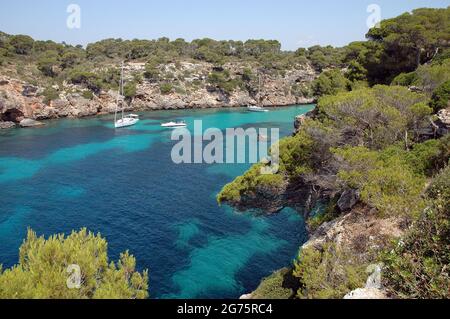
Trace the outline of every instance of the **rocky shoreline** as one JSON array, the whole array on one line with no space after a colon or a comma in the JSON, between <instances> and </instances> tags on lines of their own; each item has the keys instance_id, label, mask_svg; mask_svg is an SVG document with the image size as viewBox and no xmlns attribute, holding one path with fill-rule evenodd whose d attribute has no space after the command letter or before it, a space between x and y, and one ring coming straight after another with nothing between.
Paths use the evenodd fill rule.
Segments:
<instances>
[{"instance_id":1,"label":"rocky shoreline","mask_svg":"<svg viewBox=\"0 0 450 319\"><path fill-rule=\"evenodd\" d=\"M182 79L182 74L190 74L190 77L182 80L174 80L174 89L166 93L161 93L161 83L144 80L137 84L134 97L126 100L126 111L140 111L209 108L238 107L260 103L267 107L284 106L313 103L316 99L295 95L292 91L292 85L312 82L317 76L316 71L309 65L302 66L288 72L283 76L266 76L263 89L264 93L258 96L253 92L253 88L245 90L239 87L232 92L226 93L219 89L211 86L207 81L208 76L214 69L213 64L184 62L179 65L165 65L164 68L173 72L173 77ZM94 94L81 86L67 83L52 86L52 90L58 93L56 98L46 101L44 94L46 88L6 76L0 76L0 129L6 129L14 127L25 119L40 121L45 119L76 118L114 113L116 108L117 92L112 90L104 91ZM126 72L129 77L143 74L146 65L142 63L129 63L126 67ZM237 77L242 73L243 65L235 64L223 66Z\"/></svg>"},{"instance_id":2,"label":"rocky shoreline","mask_svg":"<svg viewBox=\"0 0 450 319\"><path fill-rule=\"evenodd\" d=\"M353 257L362 260L372 260L371 251L377 251L388 245L391 241L402 237L406 230L405 226L401 218L380 218L376 211L358 203L346 214L332 221L324 223L316 230L311 233L309 240L299 250L313 248L319 251L329 244L333 244L338 249L345 249L351 253ZM241 296L240 299L261 299L272 298L273 296L264 295L265 287L269 281L272 288L275 284L280 287L284 287L286 298L290 298L295 297L296 286L293 290L286 286L286 283L292 275L292 268L287 268L276 271L270 276L263 279L255 291ZM389 298L389 294L385 291L381 285L370 284L371 277L375 274L373 270L368 268L367 271L368 282L366 286L351 292L345 296L345 299L384 299Z\"/></svg>"},{"instance_id":3,"label":"rocky shoreline","mask_svg":"<svg viewBox=\"0 0 450 319\"><path fill-rule=\"evenodd\" d=\"M338 250L344 249L357 259L370 263L375 258L371 255L373 251L380 251L384 248L389 247L389 243L402 237L408 229L408 223L399 216L389 218L380 216L375 209L370 208L362 203L358 193L353 191L344 191L340 196L336 204L342 215L328 222L324 223L315 230L308 227L309 237L308 241L301 246L300 250L312 248L321 252L327 245L332 244ZM287 284L292 281L293 268L284 268L263 279L258 287L253 292L242 295L239 299L269 299L282 296L286 299L294 298L298 287ZM374 267L366 269L368 278L366 285L348 293L343 299L390 299L389 293L383 288L381 280L382 272L382 265L370 265ZM433 135L437 137L450 133L450 107L438 112L435 118L430 120L430 127L423 132L424 136ZM294 134L298 133L307 119L317 117L317 109L306 114L297 116L294 122L295 129ZM298 191L290 197L295 197L297 201L290 201L283 192L276 194L272 194L274 198L282 198L280 206L296 205L303 192ZM253 198L243 205L247 208L253 206L255 198ZM373 283L374 277L380 278L377 283ZM302 202L309 192L304 192ZM305 214L305 221L309 218L309 213ZM274 290L277 295L273 296Z\"/></svg>"}]
</instances>

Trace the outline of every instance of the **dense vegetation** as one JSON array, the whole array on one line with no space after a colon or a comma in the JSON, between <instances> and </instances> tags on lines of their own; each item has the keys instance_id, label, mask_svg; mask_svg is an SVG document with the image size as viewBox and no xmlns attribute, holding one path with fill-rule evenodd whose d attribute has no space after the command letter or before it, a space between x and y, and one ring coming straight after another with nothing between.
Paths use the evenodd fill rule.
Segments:
<instances>
[{"instance_id":1,"label":"dense vegetation","mask_svg":"<svg viewBox=\"0 0 450 319\"><path fill-rule=\"evenodd\" d=\"M27 81L49 87L66 82L84 86L97 95L102 89L117 88L119 75L116 65L122 60L146 63L145 73L134 76L143 77L148 81L160 82L161 91L164 95L175 89L170 75L161 70L161 66L171 63L179 67L180 61L209 62L218 68L208 76L209 83L214 85L225 94L231 92L238 87L252 89L250 84L257 71L282 76L289 70L309 63L319 72L324 72L312 85L292 85L292 94L308 97L334 94L375 84L389 84L393 79L401 74L397 84L411 84L418 79L412 74L419 65L434 61L438 64L449 56L450 8L446 9L419 9L396 18L383 21L380 28L371 29L367 35L368 42L355 42L341 48L314 46L307 49L301 48L295 51L282 51L280 42L274 40L218 41L211 39L198 39L188 42L183 39L132 40L108 39L90 44L85 48L51 41L36 41L26 35L10 35L0 32L0 66L4 71ZM241 78L231 79L225 66L228 62L241 62L250 65ZM421 83L427 90L435 88L435 84ZM132 98L136 92L130 88L126 97ZM422 76L420 81L427 81L427 76ZM134 85L143 79L135 79Z\"/></svg>"},{"instance_id":2,"label":"dense vegetation","mask_svg":"<svg viewBox=\"0 0 450 319\"><path fill-rule=\"evenodd\" d=\"M305 299L326 299L341 298L348 292L363 286L367 278L366 269L366 265L362 262L354 257L350 252L344 251L331 244L326 244L322 250L318 250L313 248L309 248L302 251L297 262L295 264L295 268L293 274L299 279L300 285L297 295L298 298Z\"/></svg>"},{"instance_id":3,"label":"dense vegetation","mask_svg":"<svg viewBox=\"0 0 450 319\"><path fill-rule=\"evenodd\" d=\"M449 227L448 167L450 156L450 139L448 135L438 138L430 123L435 113L449 106L449 87L450 61L448 51L448 39L450 35L450 10L419 9L394 19L383 21L380 28L369 30L367 42L352 43L343 50L342 60L347 67L345 72L338 69L325 70L311 86L314 95L321 96L314 114L305 120L296 135L280 140L280 170L276 175L268 177L260 174L260 163L224 188L218 196L219 203L228 203L240 209L265 208L267 198L277 201L276 209L291 205L305 206L307 210L322 206L321 212L312 214L308 221L311 230L346 213L340 210L336 204L341 194L351 191L358 195L359 203L370 210L375 210L380 218L398 218L408 225L413 225L407 236L395 246L387 249L381 256L372 252L360 260L345 248L329 243L319 249L311 247L301 251L292 271L298 279L297 298L340 298L353 289L363 287L367 276L365 269L369 263L385 262L384 284L392 295L399 297L428 298L449 297ZM276 276L269 278L271 285L263 283L264 289L283 293L275 283ZM379 83L391 85L373 85Z\"/></svg>"},{"instance_id":4,"label":"dense vegetation","mask_svg":"<svg viewBox=\"0 0 450 319\"><path fill-rule=\"evenodd\" d=\"M178 88L172 82L173 74L161 71L162 66L172 64L177 68L182 61L207 62L215 66L205 81L213 88L227 95L238 87L252 91L256 70L269 74L284 75L287 70L309 63L321 74L308 86L296 85L290 89L295 95L320 97L314 116L305 121L297 134L280 141L280 171L274 175L261 175L259 163L224 188L217 198L220 203L230 203L241 209L270 207L275 211L293 202L310 210L325 201L329 204L309 221L311 230L343 214L336 205L337 197L347 191L358 192L360 204L376 211L380 218L399 217L412 226L406 237L389 250L371 260L357 260L350 252L330 244L321 249L309 248L300 253L292 273L279 272L270 277L257 292L257 296L312 298L340 298L351 290L362 286L367 276L364 271L368 262L382 261L386 264L385 284L391 293L399 297L449 297L449 176L450 140L448 135L440 138L429 127L435 113L449 106L450 86L450 8L444 9L419 9L382 22L380 28L370 29L366 41L352 43L342 48L316 46L291 52L282 51L279 41L253 40L243 41L217 41L210 39L199 39L188 42L182 39L134 40L108 39L82 47L46 41L36 41L27 36L0 34L0 67L2 72L47 87L43 94L48 103L59 95L52 85L66 82L81 86L86 90L83 95L87 98L118 85L119 71L113 65L123 60L145 62L145 74L133 74L133 79L125 89L126 98L133 99L140 81L159 82L161 94L169 94ZM108 264L105 240L83 231L66 237L62 235L45 240L30 232L22 248L19 265L0 273L0 297L77 298L142 298L147 296L147 273L135 272L135 259L125 253L117 265ZM80 290L67 290L66 285L66 266L73 262L82 265L85 286ZM228 62L245 62L251 65L238 78L232 77L226 67Z\"/></svg>"},{"instance_id":5,"label":"dense vegetation","mask_svg":"<svg viewBox=\"0 0 450 319\"><path fill-rule=\"evenodd\" d=\"M427 191L427 198L430 202L428 207L409 232L406 237L397 243L394 249L384 253L382 259L385 264L385 284L392 295L402 298L450 298L450 271L449 267L450 255L450 165L435 178Z\"/></svg>"},{"instance_id":6,"label":"dense vegetation","mask_svg":"<svg viewBox=\"0 0 450 319\"><path fill-rule=\"evenodd\" d=\"M140 273L136 271L136 259L127 252L121 254L120 259L117 263L109 262L107 254L107 242L99 235L95 235L84 229L79 232L73 232L70 236L58 235L49 238L39 237L29 229L27 238L21 246L19 264L9 269L4 270L0 269L0 298L15 299L141 299L148 297L148 276L147 271ZM81 273L80 288L69 289L67 284L73 274L72 270L68 271L69 265L79 265Z\"/></svg>"}]
</instances>

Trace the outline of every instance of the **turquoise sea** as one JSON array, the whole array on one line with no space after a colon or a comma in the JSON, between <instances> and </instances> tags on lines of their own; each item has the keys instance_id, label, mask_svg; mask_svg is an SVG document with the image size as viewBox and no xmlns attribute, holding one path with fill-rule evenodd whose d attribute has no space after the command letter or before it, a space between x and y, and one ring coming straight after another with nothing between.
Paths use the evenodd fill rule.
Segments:
<instances>
[{"instance_id":1,"label":"turquoise sea","mask_svg":"<svg viewBox=\"0 0 450 319\"><path fill-rule=\"evenodd\" d=\"M171 149L176 142L171 140L171 131L161 129L160 122L176 119L186 120L189 130L193 129L194 120L202 120L204 130L212 127L222 129L237 127L279 128L281 137L292 134L294 117L311 110L314 106L295 106L275 109L267 113L250 113L243 109L161 111L141 113L141 121L134 127L116 130L112 126L112 116L85 119L48 121L43 128L0 131L0 263L5 268L18 263L18 251L29 226L40 235L47 236L56 233L67 233L85 227L94 232L100 232L109 242L109 257L116 261L121 251L129 250L136 257L138 270L149 269L150 279L150 294L152 298L236 298L255 289L262 278L291 262L306 237L304 222L299 214L289 209L267 218L234 212L230 207L218 207L215 197L222 187L249 168L250 164L174 164L171 159Z\"/></svg>"}]
</instances>

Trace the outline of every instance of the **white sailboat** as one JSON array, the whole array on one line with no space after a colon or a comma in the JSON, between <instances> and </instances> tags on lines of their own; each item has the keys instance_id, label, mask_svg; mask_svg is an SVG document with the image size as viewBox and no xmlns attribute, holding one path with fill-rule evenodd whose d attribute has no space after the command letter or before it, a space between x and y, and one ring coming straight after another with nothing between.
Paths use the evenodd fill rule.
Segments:
<instances>
[{"instance_id":1,"label":"white sailboat","mask_svg":"<svg viewBox=\"0 0 450 319\"><path fill-rule=\"evenodd\" d=\"M248 107L247 105L247 110L251 112L269 112L268 110L259 105L249 105ZM258 76L259 85L258 90L259 100L259 104L261 104L261 77L259 74Z\"/></svg>"},{"instance_id":2,"label":"white sailboat","mask_svg":"<svg viewBox=\"0 0 450 319\"><path fill-rule=\"evenodd\" d=\"M121 75L118 94L117 99L115 114L114 122L115 128L121 128L130 126L135 125L138 121L139 123L139 116L135 114L131 114L125 115L124 112L124 65L122 61L121 70ZM121 105L121 118L118 119L119 105Z\"/></svg>"}]
</instances>

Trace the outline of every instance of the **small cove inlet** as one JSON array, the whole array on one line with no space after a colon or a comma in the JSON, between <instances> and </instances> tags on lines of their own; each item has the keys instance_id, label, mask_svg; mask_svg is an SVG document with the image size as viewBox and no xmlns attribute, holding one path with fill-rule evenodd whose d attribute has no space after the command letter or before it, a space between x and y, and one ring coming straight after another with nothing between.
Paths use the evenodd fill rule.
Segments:
<instances>
[{"instance_id":1,"label":"small cove inlet","mask_svg":"<svg viewBox=\"0 0 450 319\"><path fill-rule=\"evenodd\" d=\"M239 109L159 111L140 113L140 123L126 129L114 130L110 116L73 120L48 121L44 128L8 130L0 133L0 241L2 245L0 252L0 263L6 268L18 263L18 251L28 227L45 236L57 233L67 233L85 227L94 232L99 232L107 239L110 258L117 259L120 253L126 250L135 255L139 269L149 269L150 281L150 294L152 298L235 298L254 289L262 278L291 262L306 237L303 220L297 213L289 209L271 217L256 217L249 214L236 214L230 207L218 207L215 197L222 187L249 168L250 164L200 164L178 165L171 161L171 150L175 142L171 140L171 131L159 126L175 118L183 119L190 128L196 120L202 120L204 129L213 128L225 129L231 127L280 128L280 136L292 135L294 118L311 110L313 105L275 108L268 112L247 112L245 108Z\"/></svg>"}]
</instances>

